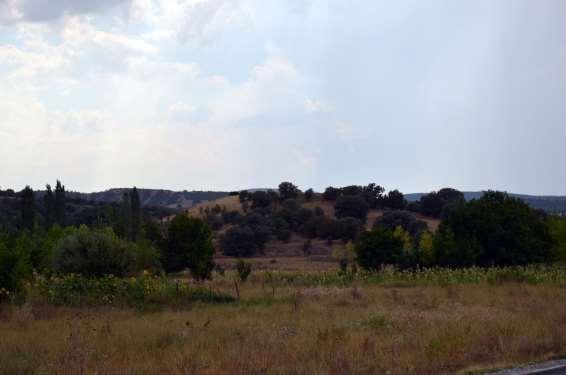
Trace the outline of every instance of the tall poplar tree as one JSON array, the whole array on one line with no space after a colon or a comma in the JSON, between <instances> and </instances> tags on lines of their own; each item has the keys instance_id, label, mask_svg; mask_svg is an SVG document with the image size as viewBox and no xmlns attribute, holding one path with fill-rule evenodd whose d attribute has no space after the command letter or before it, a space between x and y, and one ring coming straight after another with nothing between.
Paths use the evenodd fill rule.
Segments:
<instances>
[{"instance_id":1,"label":"tall poplar tree","mask_svg":"<svg viewBox=\"0 0 566 375\"><path fill-rule=\"evenodd\" d=\"M50 228L54 224L55 220L55 202L53 192L50 184L46 184L46 192L43 198L43 200L46 216L45 214L46 224L47 228Z\"/></svg>"},{"instance_id":2,"label":"tall poplar tree","mask_svg":"<svg viewBox=\"0 0 566 375\"><path fill-rule=\"evenodd\" d=\"M35 196L33 190L27 185L23 191L22 190L21 197L21 213L23 224L25 229L33 230L35 221Z\"/></svg>"},{"instance_id":3,"label":"tall poplar tree","mask_svg":"<svg viewBox=\"0 0 566 375\"><path fill-rule=\"evenodd\" d=\"M135 241L139 240L141 236L142 222L142 218L141 205L139 193L136 187L134 187L130 194L131 219L131 240Z\"/></svg>"},{"instance_id":4,"label":"tall poplar tree","mask_svg":"<svg viewBox=\"0 0 566 375\"><path fill-rule=\"evenodd\" d=\"M65 193L65 188L58 179L56 183L55 194L55 222L62 226L65 226L65 206L66 202Z\"/></svg>"},{"instance_id":5,"label":"tall poplar tree","mask_svg":"<svg viewBox=\"0 0 566 375\"><path fill-rule=\"evenodd\" d=\"M122 215L121 221L123 232L123 237L128 240L132 240L132 216L131 203L130 194L126 192L123 194L121 206L121 217Z\"/></svg>"}]
</instances>

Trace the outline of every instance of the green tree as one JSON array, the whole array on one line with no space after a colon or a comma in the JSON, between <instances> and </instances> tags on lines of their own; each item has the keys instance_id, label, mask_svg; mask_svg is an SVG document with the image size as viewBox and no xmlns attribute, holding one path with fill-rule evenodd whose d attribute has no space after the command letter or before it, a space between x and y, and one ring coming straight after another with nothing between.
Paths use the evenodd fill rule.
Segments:
<instances>
[{"instance_id":1,"label":"green tree","mask_svg":"<svg viewBox=\"0 0 566 375\"><path fill-rule=\"evenodd\" d=\"M566 219L558 217L551 217L548 221L549 225L550 233L554 241L553 254L556 259L562 262L566 262Z\"/></svg>"},{"instance_id":2,"label":"green tree","mask_svg":"<svg viewBox=\"0 0 566 375\"><path fill-rule=\"evenodd\" d=\"M323 199L329 201L335 201L338 197L340 194L340 189L335 188L331 186L326 188L323 194Z\"/></svg>"},{"instance_id":3,"label":"green tree","mask_svg":"<svg viewBox=\"0 0 566 375\"><path fill-rule=\"evenodd\" d=\"M123 238L130 240L132 239L132 211L130 195L129 193L125 192L122 197L121 208L121 224L120 226Z\"/></svg>"},{"instance_id":4,"label":"green tree","mask_svg":"<svg viewBox=\"0 0 566 375\"><path fill-rule=\"evenodd\" d=\"M139 193L135 186L130 193L131 223L131 230L130 228L131 238L129 238L133 241L138 241L141 239L142 223L142 214L140 198Z\"/></svg>"},{"instance_id":5,"label":"green tree","mask_svg":"<svg viewBox=\"0 0 566 375\"><path fill-rule=\"evenodd\" d=\"M46 187L46 192L43 198L44 207L45 211L45 217L46 227L49 228L55 223L55 200L51 185L47 184Z\"/></svg>"},{"instance_id":6,"label":"green tree","mask_svg":"<svg viewBox=\"0 0 566 375\"><path fill-rule=\"evenodd\" d=\"M379 227L372 230L362 233L355 247L358 265L367 270L379 270L383 265L392 264L399 264L403 262L403 248L404 244L402 240L395 236L392 231L386 228Z\"/></svg>"},{"instance_id":7,"label":"green tree","mask_svg":"<svg viewBox=\"0 0 566 375\"><path fill-rule=\"evenodd\" d=\"M9 247L7 239L4 234L0 233L0 290L6 291L13 296L22 293L24 289L24 282L31 274L31 266L27 257L26 254L21 254ZM0 304L7 294L5 292L0 292Z\"/></svg>"},{"instance_id":8,"label":"green tree","mask_svg":"<svg viewBox=\"0 0 566 375\"><path fill-rule=\"evenodd\" d=\"M522 200L510 197L505 193L488 191L479 199L464 203L455 208L441 224L435 242L435 252L440 264L452 266L466 266L470 265L493 266L519 265L551 261L553 257L552 249L553 243L545 217L531 208Z\"/></svg>"},{"instance_id":9,"label":"green tree","mask_svg":"<svg viewBox=\"0 0 566 375\"><path fill-rule=\"evenodd\" d=\"M280 201L284 201L288 199L295 199L297 198L300 191L297 186L296 186L290 182L283 182L278 186Z\"/></svg>"},{"instance_id":10,"label":"green tree","mask_svg":"<svg viewBox=\"0 0 566 375\"><path fill-rule=\"evenodd\" d=\"M311 188L307 190L304 193L305 200L308 202L311 202L314 197L314 190Z\"/></svg>"},{"instance_id":11,"label":"green tree","mask_svg":"<svg viewBox=\"0 0 566 375\"><path fill-rule=\"evenodd\" d=\"M430 231L426 230L420 234L419 242L418 246L419 256L419 263L425 266L429 266L433 265L435 261L434 246L434 237Z\"/></svg>"},{"instance_id":12,"label":"green tree","mask_svg":"<svg viewBox=\"0 0 566 375\"><path fill-rule=\"evenodd\" d=\"M400 191L396 190L391 190L388 194L385 200L385 206L388 208L395 210L400 210L405 208L407 204L406 199L405 201L404 196Z\"/></svg>"},{"instance_id":13,"label":"green tree","mask_svg":"<svg viewBox=\"0 0 566 375\"><path fill-rule=\"evenodd\" d=\"M59 225L64 226L66 225L66 192L64 187L58 179L56 183L55 194L55 220Z\"/></svg>"},{"instance_id":14,"label":"green tree","mask_svg":"<svg viewBox=\"0 0 566 375\"><path fill-rule=\"evenodd\" d=\"M344 195L337 198L335 205L335 216L338 218L352 217L358 219L364 223L366 222L367 218L367 214L369 207L367 203L363 197L355 195Z\"/></svg>"},{"instance_id":15,"label":"green tree","mask_svg":"<svg viewBox=\"0 0 566 375\"><path fill-rule=\"evenodd\" d=\"M21 194L21 215L24 228L29 230L33 230L35 223L35 218L36 214L35 209L35 195L32 189L27 185Z\"/></svg>"},{"instance_id":16,"label":"green tree","mask_svg":"<svg viewBox=\"0 0 566 375\"><path fill-rule=\"evenodd\" d=\"M177 215L170 223L168 231L168 237L166 250L164 256L165 269L169 272L178 272L188 267L193 277L198 280L209 278L214 266L213 258L214 250L212 243L212 231L203 220L182 215Z\"/></svg>"},{"instance_id":17,"label":"green tree","mask_svg":"<svg viewBox=\"0 0 566 375\"><path fill-rule=\"evenodd\" d=\"M62 273L75 273L90 277L98 277L106 275L113 275L121 277L133 274L137 271L136 266L136 248L134 244L121 240L110 230L91 230L85 226L81 226L77 231L72 234L65 237L59 241L55 249L54 255L55 271Z\"/></svg>"}]
</instances>

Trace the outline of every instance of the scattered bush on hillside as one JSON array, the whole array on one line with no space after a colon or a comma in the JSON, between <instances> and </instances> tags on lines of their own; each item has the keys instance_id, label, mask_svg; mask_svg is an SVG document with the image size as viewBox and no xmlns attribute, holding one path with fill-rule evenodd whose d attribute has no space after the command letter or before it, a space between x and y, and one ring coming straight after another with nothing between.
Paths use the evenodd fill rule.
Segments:
<instances>
[{"instance_id":1,"label":"scattered bush on hillside","mask_svg":"<svg viewBox=\"0 0 566 375\"><path fill-rule=\"evenodd\" d=\"M391 190L393 191L390 191L385 199L385 202L384 207L387 208L394 210L401 210L405 208L407 204L406 199L405 201L404 196L400 191L396 190Z\"/></svg>"},{"instance_id":2,"label":"scattered bush on hillside","mask_svg":"<svg viewBox=\"0 0 566 375\"><path fill-rule=\"evenodd\" d=\"M412 213L408 211L400 210L393 211L389 210L384 212L382 216L377 218L374 223L373 227L382 226L394 231L399 226L408 232L409 232L413 239L417 239L421 232L425 231L427 229L427 225L424 221L420 220Z\"/></svg>"},{"instance_id":3,"label":"scattered bush on hillside","mask_svg":"<svg viewBox=\"0 0 566 375\"><path fill-rule=\"evenodd\" d=\"M465 203L464 193L451 188L445 188L436 192L432 192L421 197L416 209L424 215L435 217L446 217L450 211L454 209L459 205Z\"/></svg>"},{"instance_id":4,"label":"scattered bush on hillside","mask_svg":"<svg viewBox=\"0 0 566 375\"><path fill-rule=\"evenodd\" d=\"M340 218L336 223L336 229L335 237L341 239L345 242L352 241L356 241L359 235L363 229L363 224L361 220L351 217Z\"/></svg>"},{"instance_id":5,"label":"scattered bush on hillside","mask_svg":"<svg viewBox=\"0 0 566 375\"><path fill-rule=\"evenodd\" d=\"M304 193L305 200L308 202L311 202L314 197L314 190L311 188L307 190Z\"/></svg>"},{"instance_id":6,"label":"scattered bush on hillside","mask_svg":"<svg viewBox=\"0 0 566 375\"><path fill-rule=\"evenodd\" d=\"M340 194L340 190L331 186L326 188L323 194L323 199L327 201L335 201L338 197Z\"/></svg>"},{"instance_id":7,"label":"scattered bush on hillside","mask_svg":"<svg viewBox=\"0 0 566 375\"><path fill-rule=\"evenodd\" d=\"M358 219L364 223L365 223L367 219L367 215L369 208L368 204L362 197L355 195L352 196L346 195L340 197L336 200L335 209L335 216L338 218L352 217Z\"/></svg>"},{"instance_id":8,"label":"scattered bush on hillside","mask_svg":"<svg viewBox=\"0 0 566 375\"><path fill-rule=\"evenodd\" d=\"M229 211L225 212L222 216L224 223L229 224L238 224L243 220L243 216L237 211L233 210L235 211Z\"/></svg>"},{"instance_id":9,"label":"scattered bush on hillside","mask_svg":"<svg viewBox=\"0 0 566 375\"><path fill-rule=\"evenodd\" d=\"M290 182L283 182L278 186L279 196L281 201L284 201L288 199L297 199L300 192L300 191L297 186L296 186Z\"/></svg>"},{"instance_id":10,"label":"scattered bush on hillside","mask_svg":"<svg viewBox=\"0 0 566 375\"><path fill-rule=\"evenodd\" d=\"M250 257L262 253L264 244L258 243L254 231L247 225L230 228L223 236L220 237L220 247L224 255L238 257Z\"/></svg>"},{"instance_id":11,"label":"scattered bush on hillside","mask_svg":"<svg viewBox=\"0 0 566 375\"><path fill-rule=\"evenodd\" d=\"M270 208L272 203L272 198L267 192L263 191L256 191L251 195L251 199L252 203L251 206L252 210L254 210L260 208Z\"/></svg>"}]
</instances>

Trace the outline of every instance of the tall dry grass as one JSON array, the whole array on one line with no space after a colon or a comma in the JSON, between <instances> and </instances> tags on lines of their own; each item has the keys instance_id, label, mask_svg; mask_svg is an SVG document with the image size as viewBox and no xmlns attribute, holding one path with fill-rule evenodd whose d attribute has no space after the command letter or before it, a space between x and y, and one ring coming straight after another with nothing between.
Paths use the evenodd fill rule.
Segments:
<instances>
[{"instance_id":1,"label":"tall dry grass","mask_svg":"<svg viewBox=\"0 0 566 375\"><path fill-rule=\"evenodd\" d=\"M184 374L407 374L450 374L511 365L566 355L566 288L559 285L529 285L516 283L405 287L391 287L376 285L272 288L258 282L239 284L241 301L227 305L192 304L181 310L166 309L150 313L109 307L75 309L30 303L21 307L5 307L0 316L0 373L56 373L65 374L88 373L115 374L161 373Z\"/></svg>"}]
</instances>

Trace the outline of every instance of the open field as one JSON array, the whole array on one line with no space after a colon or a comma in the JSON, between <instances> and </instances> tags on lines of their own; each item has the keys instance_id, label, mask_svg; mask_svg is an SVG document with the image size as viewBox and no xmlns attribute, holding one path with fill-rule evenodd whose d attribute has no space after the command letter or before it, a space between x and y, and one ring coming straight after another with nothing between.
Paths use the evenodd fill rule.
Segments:
<instances>
[{"instance_id":1,"label":"open field","mask_svg":"<svg viewBox=\"0 0 566 375\"><path fill-rule=\"evenodd\" d=\"M76 307L51 305L33 298L21 307L4 307L0 315L0 373L136 373L261 374L270 373L314 374L377 373L406 374L465 373L566 356L566 285L549 275L539 283L505 282L501 276L498 282L481 282L461 271L453 284L445 284L426 275L417 283L412 279L402 283L404 275L392 273L379 281L361 276L342 283L334 273L328 273L327 283L320 282L325 274L320 272L306 273L256 271L246 283L238 283L239 299L233 302L215 303L196 302L172 307L153 307L142 309L107 306ZM228 273L207 283L205 287L236 296L233 273Z\"/></svg>"}]
</instances>

